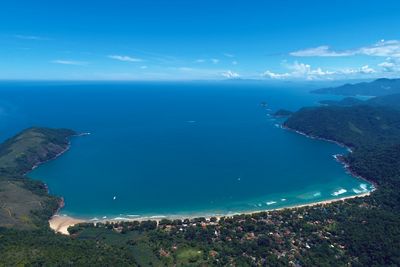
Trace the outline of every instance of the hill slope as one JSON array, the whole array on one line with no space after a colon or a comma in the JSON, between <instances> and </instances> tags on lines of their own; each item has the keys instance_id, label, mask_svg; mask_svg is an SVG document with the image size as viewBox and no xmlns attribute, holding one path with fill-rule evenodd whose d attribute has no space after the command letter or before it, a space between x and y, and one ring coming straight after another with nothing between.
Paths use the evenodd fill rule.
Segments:
<instances>
[{"instance_id":1,"label":"hill slope","mask_svg":"<svg viewBox=\"0 0 400 267\"><path fill-rule=\"evenodd\" d=\"M400 93L400 79L389 79L384 78L369 82L365 82L353 84L347 84L337 87L324 88L311 91L314 93L323 94L331 94L349 96L361 95L368 96L378 96L394 94Z\"/></svg>"},{"instance_id":2,"label":"hill slope","mask_svg":"<svg viewBox=\"0 0 400 267\"><path fill-rule=\"evenodd\" d=\"M365 101L352 97L347 97L343 99L338 101L334 100L323 100L319 102L321 104L327 106L348 107L360 105L365 105L377 107L385 107L400 110L400 94L392 94L394 95L389 95L374 97L369 99Z\"/></svg>"},{"instance_id":3,"label":"hill slope","mask_svg":"<svg viewBox=\"0 0 400 267\"><path fill-rule=\"evenodd\" d=\"M359 105L351 107L341 107L337 106L319 107L303 108L296 112L286 121L284 125L289 128L298 130L308 135L319 137L343 143L349 147L353 147L376 144L391 144L400 141L400 112L384 107L376 107L365 105Z\"/></svg>"},{"instance_id":4,"label":"hill slope","mask_svg":"<svg viewBox=\"0 0 400 267\"><path fill-rule=\"evenodd\" d=\"M54 158L67 149L69 144L68 138L76 133L72 131L64 129L31 128L24 131L0 145L0 227L34 228L46 221L58 207L60 199L47 194L47 188L43 183L26 178L23 175L29 171L35 166L41 163Z\"/></svg>"}]
</instances>

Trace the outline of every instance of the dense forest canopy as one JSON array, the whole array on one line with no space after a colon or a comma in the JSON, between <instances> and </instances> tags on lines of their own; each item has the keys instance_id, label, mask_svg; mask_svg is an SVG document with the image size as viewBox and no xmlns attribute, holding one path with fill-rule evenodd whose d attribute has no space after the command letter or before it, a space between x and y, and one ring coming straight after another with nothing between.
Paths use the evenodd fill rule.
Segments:
<instances>
[{"instance_id":1,"label":"dense forest canopy","mask_svg":"<svg viewBox=\"0 0 400 267\"><path fill-rule=\"evenodd\" d=\"M332 94L348 96L362 95L363 96L380 96L400 93L400 79L392 79L383 78L370 82L366 82L351 84L347 84L337 87L324 88L311 91L314 93L323 94Z\"/></svg>"}]
</instances>

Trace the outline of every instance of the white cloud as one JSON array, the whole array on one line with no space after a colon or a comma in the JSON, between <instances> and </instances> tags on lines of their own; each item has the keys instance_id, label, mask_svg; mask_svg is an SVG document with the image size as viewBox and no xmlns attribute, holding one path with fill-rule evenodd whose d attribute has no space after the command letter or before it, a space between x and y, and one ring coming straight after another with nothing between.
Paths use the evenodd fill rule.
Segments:
<instances>
[{"instance_id":1,"label":"white cloud","mask_svg":"<svg viewBox=\"0 0 400 267\"><path fill-rule=\"evenodd\" d=\"M79 61L67 60L55 60L51 61L51 63L65 65L72 65L81 66L88 65L88 62Z\"/></svg>"},{"instance_id":2,"label":"white cloud","mask_svg":"<svg viewBox=\"0 0 400 267\"><path fill-rule=\"evenodd\" d=\"M50 40L47 38L38 36L28 35L14 35L15 38L23 40Z\"/></svg>"},{"instance_id":3,"label":"white cloud","mask_svg":"<svg viewBox=\"0 0 400 267\"><path fill-rule=\"evenodd\" d=\"M195 69L188 67L181 67L177 69L184 72L190 72L195 71Z\"/></svg>"},{"instance_id":4,"label":"white cloud","mask_svg":"<svg viewBox=\"0 0 400 267\"><path fill-rule=\"evenodd\" d=\"M384 72L400 72L400 60L398 59L388 57L385 61L377 65L380 67L381 67Z\"/></svg>"},{"instance_id":5,"label":"white cloud","mask_svg":"<svg viewBox=\"0 0 400 267\"><path fill-rule=\"evenodd\" d=\"M215 58L203 59L205 58L201 58L196 60L193 62L198 63L205 63L209 62L213 64L217 64L221 61L219 59Z\"/></svg>"},{"instance_id":6,"label":"white cloud","mask_svg":"<svg viewBox=\"0 0 400 267\"><path fill-rule=\"evenodd\" d=\"M231 79L239 78L240 76L239 74L230 70L229 70L225 72L222 72L221 75L226 78Z\"/></svg>"},{"instance_id":7,"label":"white cloud","mask_svg":"<svg viewBox=\"0 0 400 267\"><path fill-rule=\"evenodd\" d=\"M334 72L324 71L320 68L312 69L311 65L297 62L296 60L293 64L287 66L288 69L292 70L292 75L295 76L300 77L305 76L309 77L316 76L322 76L334 74L332 73Z\"/></svg>"},{"instance_id":8,"label":"white cloud","mask_svg":"<svg viewBox=\"0 0 400 267\"><path fill-rule=\"evenodd\" d=\"M363 66L362 66L359 71L360 73L365 74L369 74L377 72L372 68L367 65Z\"/></svg>"},{"instance_id":9,"label":"white cloud","mask_svg":"<svg viewBox=\"0 0 400 267\"><path fill-rule=\"evenodd\" d=\"M121 61L126 62L142 62L143 60L138 58L134 58L129 56L113 55L109 55L108 58Z\"/></svg>"},{"instance_id":10,"label":"white cloud","mask_svg":"<svg viewBox=\"0 0 400 267\"><path fill-rule=\"evenodd\" d=\"M381 41L373 45L368 47L364 47L360 48L357 52L357 54L361 54L370 56L391 57L400 57L400 41L396 40L388 40L390 41L381 40Z\"/></svg>"},{"instance_id":11,"label":"white cloud","mask_svg":"<svg viewBox=\"0 0 400 267\"><path fill-rule=\"evenodd\" d=\"M275 74L275 76L279 78L279 79L291 77L291 78L304 79L311 80L318 79L322 77L334 74L332 71L323 70L320 68L312 68L311 65L302 63L296 61L292 64L289 64L285 63L284 66L292 72L280 74L280 76Z\"/></svg>"},{"instance_id":12,"label":"white cloud","mask_svg":"<svg viewBox=\"0 0 400 267\"><path fill-rule=\"evenodd\" d=\"M383 57L400 57L400 40L382 40L372 45L363 47L355 49L343 51L337 51L333 50L328 46L322 46L291 52L290 55L298 57L340 57L357 55L361 55Z\"/></svg>"},{"instance_id":13,"label":"white cloud","mask_svg":"<svg viewBox=\"0 0 400 267\"><path fill-rule=\"evenodd\" d=\"M337 57L353 55L351 51L341 51L343 52L332 51L329 46L318 46L320 47L306 49L293 52L290 53L290 55L298 57L309 57L313 56L326 57Z\"/></svg>"},{"instance_id":14,"label":"white cloud","mask_svg":"<svg viewBox=\"0 0 400 267\"><path fill-rule=\"evenodd\" d=\"M143 69L147 69L149 67L144 65L139 68Z\"/></svg>"},{"instance_id":15,"label":"white cloud","mask_svg":"<svg viewBox=\"0 0 400 267\"><path fill-rule=\"evenodd\" d=\"M212 57L211 61L213 64L217 64L221 61L219 59L213 58Z\"/></svg>"},{"instance_id":16,"label":"white cloud","mask_svg":"<svg viewBox=\"0 0 400 267\"><path fill-rule=\"evenodd\" d=\"M193 79L220 79L224 78L233 79L238 78L241 76L239 74L230 70L214 68L214 66L211 67L213 68L199 68L184 66L180 66L182 67L171 67L167 68L168 73L178 79L184 79L182 80Z\"/></svg>"},{"instance_id":17,"label":"white cloud","mask_svg":"<svg viewBox=\"0 0 400 267\"><path fill-rule=\"evenodd\" d=\"M233 58L235 57L235 55L228 53L226 53L222 54L226 57Z\"/></svg>"},{"instance_id":18,"label":"white cloud","mask_svg":"<svg viewBox=\"0 0 400 267\"><path fill-rule=\"evenodd\" d=\"M392 72L394 68L396 65L394 63L390 62L383 62L377 65L381 67L382 67L385 72Z\"/></svg>"},{"instance_id":19,"label":"white cloud","mask_svg":"<svg viewBox=\"0 0 400 267\"><path fill-rule=\"evenodd\" d=\"M290 77L292 75L288 73L275 73L268 70L266 71L261 75L267 78L274 79L285 79Z\"/></svg>"},{"instance_id":20,"label":"white cloud","mask_svg":"<svg viewBox=\"0 0 400 267\"><path fill-rule=\"evenodd\" d=\"M324 70L320 67L316 68L312 68L311 65L302 63L296 61L292 64L283 64L290 72L277 73L267 70L261 75L266 78L273 79L294 79L317 80L330 80L336 78L344 78L349 76L353 76L367 74L371 74L376 73L376 70L372 68L367 65L355 69L351 68L334 70Z\"/></svg>"},{"instance_id":21,"label":"white cloud","mask_svg":"<svg viewBox=\"0 0 400 267\"><path fill-rule=\"evenodd\" d=\"M239 63L236 61L232 61L233 66L234 65L237 65Z\"/></svg>"},{"instance_id":22,"label":"white cloud","mask_svg":"<svg viewBox=\"0 0 400 267\"><path fill-rule=\"evenodd\" d=\"M335 74L340 75L345 75L343 76L349 75L366 74L370 74L377 73L377 71L367 65L365 65L359 68L348 68L340 69L335 72Z\"/></svg>"}]
</instances>

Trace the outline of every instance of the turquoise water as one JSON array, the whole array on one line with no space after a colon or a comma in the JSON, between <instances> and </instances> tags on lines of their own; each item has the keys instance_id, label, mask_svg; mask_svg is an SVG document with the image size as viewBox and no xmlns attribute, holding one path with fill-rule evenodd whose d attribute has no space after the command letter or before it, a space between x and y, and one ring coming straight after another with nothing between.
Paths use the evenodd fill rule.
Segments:
<instances>
[{"instance_id":1,"label":"turquoise water","mask_svg":"<svg viewBox=\"0 0 400 267\"><path fill-rule=\"evenodd\" d=\"M87 136L72 138L72 148L56 160L47 163L32 171L28 176L46 181L52 194L63 196L67 204L61 213L85 218L153 216L224 214L282 207L351 195L363 191L364 183L368 190L371 185L347 174L341 165L333 159L332 154L346 153L345 149L328 142L313 140L278 127L281 122L267 115L280 108L295 110L306 105L316 105L317 101L328 97L308 93L309 88L298 85L275 86L254 82L121 83L0 83L2 95L0 102L1 138L5 138L28 126L65 127L92 134ZM269 103L267 109L260 106L262 101Z\"/></svg>"}]
</instances>

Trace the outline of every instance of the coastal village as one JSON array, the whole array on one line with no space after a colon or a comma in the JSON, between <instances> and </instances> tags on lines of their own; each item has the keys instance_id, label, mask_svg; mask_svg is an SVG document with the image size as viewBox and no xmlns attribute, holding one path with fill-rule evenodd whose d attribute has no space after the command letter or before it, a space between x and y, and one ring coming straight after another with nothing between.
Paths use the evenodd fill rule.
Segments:
<instances>
[{"instance_id":1,"label":"coastal village","mask_svg":"<svg viewBox=\"0 0 400 267\"><path fill-rule=\"evenodd\" d=\"M172 261L184 251L197 252L190 254L193 261L198 262L202 259L215 261L215 263L224 264L232 263L233 257L241 250L241 256L247 263L262 265L273 260L293 266L299 266L297 260L301 254L311 251L324 243L324 249L331 253L337 254L337 258L344 257L346 246L337 235L337 217L343 215L348 202L339 201L325 205L329 203L315 205L308 207L295 208L249 214L245 214L228 217L212 217L208 218L202 217L182 220L178 219L171 220L167 219L136 221L112 221L92 223L84 223L69 227L72 238L92 238L98 240L102 239L110 231L117 235L126 237L131 246L138 246L145 235L152 243L151 251L155 251L160 261L168 263ZM360 197L349 200L357 203L361 209L369 209L373 206ZM91 229L103 229L102 234L94 236L90 235Z\"/></svg>"}]
</instances>

